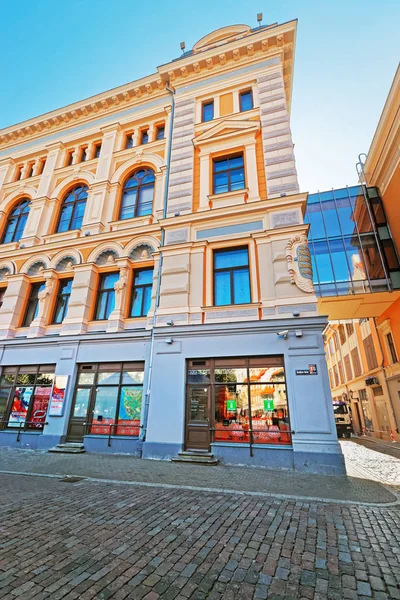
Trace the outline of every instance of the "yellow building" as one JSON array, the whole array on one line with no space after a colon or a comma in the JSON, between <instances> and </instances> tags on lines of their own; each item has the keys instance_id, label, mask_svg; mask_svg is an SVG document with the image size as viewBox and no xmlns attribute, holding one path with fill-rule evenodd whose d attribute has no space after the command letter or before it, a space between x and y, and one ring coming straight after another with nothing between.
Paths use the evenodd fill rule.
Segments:
<instances>
[{"instance_id":1,"label":"yellow building","mask_svg":"<svg viewBox=\"0 0 400 600\"><path fill-rule=\"evenodd\" d=\"M0 413L4 416L0 444L25 447L47 447L68 441L93 451L133 452L148 458L198 459L199 451L206 460L218 460L343 473L343 461L335 431L322 338L326 321L317 314L304 214L307 194L299 194L289 119L297 22L253 28L241 25L222 28L202 38L192 49L145 78L0 131L0 199L1 221L0 270L2 301L0 312L1 362Z\"/></svg>"}]
</instances>

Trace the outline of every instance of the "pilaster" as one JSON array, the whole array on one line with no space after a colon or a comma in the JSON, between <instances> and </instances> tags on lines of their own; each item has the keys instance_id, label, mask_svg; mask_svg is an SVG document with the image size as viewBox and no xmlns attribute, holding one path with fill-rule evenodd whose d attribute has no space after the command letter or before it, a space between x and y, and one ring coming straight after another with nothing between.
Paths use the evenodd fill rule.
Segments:
<instances>
[{"instance_id":1,"label":"pilaster","mask_svg":"<svg viewBox=\"0 0 400 600\"><path fill-rule=\"evenodd\" d=\"M54 170L60 166L61 159L64 153L64 145L61 142L47 146L48 152L45 165L40 180L38 188L37 197L40 198L45 197L50 195L51 189L52 179L54 174Z\"/></svg>"},{"instance_id":2,"label":"pilaster","mask_svg":"<svg viewBox=\"0 0 400 600\"><path fill-rule=\"evenodd\" d=\"M104 224L105 221L106 199L110 189L110 184L106 181L105 181L92 184L88 194L87 202L81 229L84 233L88 232L93 235L102 232L105 228Z\"/></svg>"},{"instance_id":3,"label":"pilaster","mask_svg":"<svg viewBox=\"0 0 400 600\"><path fill-rule=\"evenodd\" d=\"M116 263L119 269L120 276L118 280L114 285L115 295L115 307L108 319L107 332L113 332L122 331L124 328L126 312L127 312L127 305L129 294L128 286L131 276L130 260L125 258L126 259L117 259Z\"/></svg>"},{"instance_id":4,"label":"pilaster","mask_svg":"<svg viewBox=\"0 0 400 600\"><path fill-rule=\"evenodd\" d=\"M0 339L9 339L14 338L16 330L22 319L22 314L25 306L30 285L30 281L28 276L23 274L9 276L7 279L7 289L3 299L3 304L0 313Z\"/></svg>"},{"instance_id":5,"label":"pilaster","mask_svg":"<svg viewBox=\"0 0 400 600\"><path fill-rule=\"evenodd\" d=\"M116 144L118 139L118 135L120 131L120 123L116 123L101 129L103 135L102 144L98 161L96 176L96 181L110 180L112 164L113 153L116 148Z\"/></svg>"},{"instance_id":6,"label":"pilaster","mask_svg":"<svg viewBox=\"0 0 400 600\"><path fill-rule=\"evenodd\" d=\"M98 269L94 263L78 264L73 267L74 275L67 315L63 322L60 335L72 335L86 333L88 324L92 312L96 296L97 277Z\"/></svg>"},{"instance_id":7,"label":"pilaster","mask_svg":"<svg viewBox=\"0 0 400 600\"><path fill-rule=\"evenodd\" d=\"M31 201L29 215L25 227L23 235L20 241L25 247L29 247L39 243L41 236L46 235L49 230L51 215L51 200L47 197L40 198L37 198Z\"/></svg>"},{"instance_id":8,"label":"pilaster","mask_svg":"<svg viewBox=\"0 0 400 600\"><path fill-rule=\"evenodd\" d=\"M13 159L12 158L8 158L0 161L0 190L3 185L11 180L12 174L13 171L15 167L15 163Z\"/></svg>"},{"instance_id":9,"label":"pilaster","mask_svg":"<svg viewBox=\"0 0 400 600\"><path fill-rule=\"evenodd\" d=\"M56 270L48 269L43 272L45 280L45 289L38 294L38 313L35 319L31 323L27 337L30 338L43 336L45 333L46 325L51 321L51 312L53 304L53 296L56 291L58 278Z\"/></svg>"}]
</instances>

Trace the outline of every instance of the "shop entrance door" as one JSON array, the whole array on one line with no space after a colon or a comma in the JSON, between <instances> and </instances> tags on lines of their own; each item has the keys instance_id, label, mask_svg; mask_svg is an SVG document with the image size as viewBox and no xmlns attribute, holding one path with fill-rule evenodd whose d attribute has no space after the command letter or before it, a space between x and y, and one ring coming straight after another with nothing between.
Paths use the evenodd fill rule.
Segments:
<instances>
[{"instance_id":1,"label":"shop entrance door","mask_svg":"<svg viewBox=\"0 0 400 600\"><path fill-rule=\"evenodd\" d=\"M210 447L210 386L192 385L187 387L186 418L186 427L185 444L186 450L193 451L209 451Z\"/></svg>"},{"instance_id":2,"label":"shop entrance door","mask_svg":"<svg viewBox=\"0 0 400 600\"><path fill-rule=\"evenodd\" d=\"M67 438L67 442L83 442L83 437L86 430L86 424L89 418L89 413L91 402L91 387L82 388L77 388L75 395L71 414L69 424Z\"/></svg>"}]
</instances>

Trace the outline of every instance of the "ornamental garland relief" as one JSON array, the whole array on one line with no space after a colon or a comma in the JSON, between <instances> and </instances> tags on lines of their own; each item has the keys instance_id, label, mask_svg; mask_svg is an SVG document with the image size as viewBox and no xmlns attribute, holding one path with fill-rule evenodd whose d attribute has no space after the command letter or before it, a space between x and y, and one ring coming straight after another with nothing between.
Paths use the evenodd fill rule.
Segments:
<instances>
[{"instance_id":1,"label":"ornamental garland relief","mask_svg":"<svg viewBox=\"0 0 400 600\"><path fill-rule=\"evenodd\" d=\"M313 293L314 291L313 281L312 280L313 276L311 256L306 236L303 235L290 239L286 245L286 256L289 275L291 283L295 285L301 290L307 293Z\"/></svg>"}]
</instances>

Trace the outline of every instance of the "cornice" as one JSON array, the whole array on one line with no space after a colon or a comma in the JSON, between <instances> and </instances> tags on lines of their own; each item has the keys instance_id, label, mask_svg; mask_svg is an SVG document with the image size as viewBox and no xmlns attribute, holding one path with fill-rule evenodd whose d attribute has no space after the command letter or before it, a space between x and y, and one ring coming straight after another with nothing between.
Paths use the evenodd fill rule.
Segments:
<instances>
[{"instance_id":1,"label":"cornice","mask_svg":"<svg viewBox=\"0 0 400 600\"><path fill-rule=\"evenodd\" d=\"M165 97L168 102L169 94L164 87L169 83L176 87L187 85L188 82L206 78L213 74L236 69L238 64L255 64L264 58L278 56L282 62L286 97L290 106L294 49L297 21L291 21L280 25L265 27L256 30L217 46L196 52L158 67L156 73L88 98L0 130L0 149L10 148L19 143L39 139L44 134L63 131L72 125L89 123L99 117L119 111L122 107L139 106L154 98Z\"/></svg>"}]
</instances>

